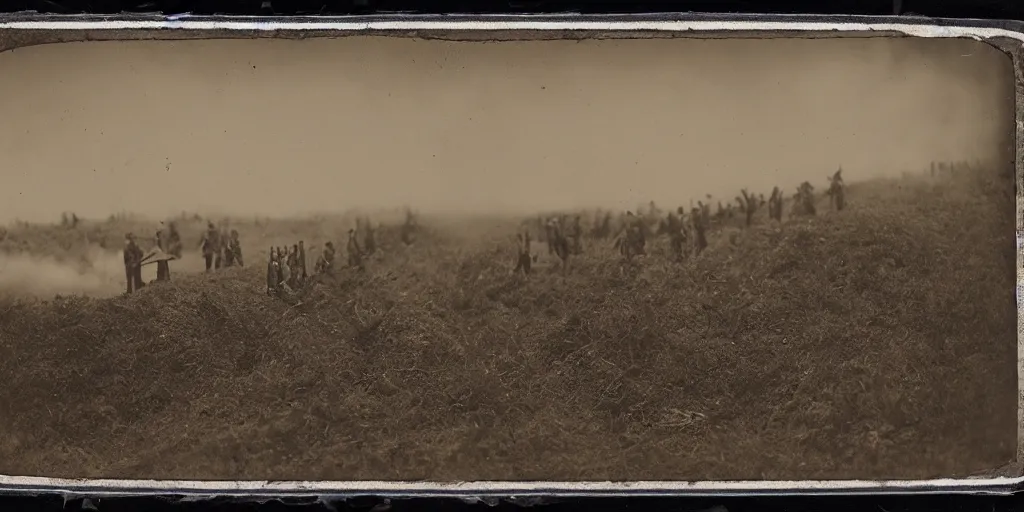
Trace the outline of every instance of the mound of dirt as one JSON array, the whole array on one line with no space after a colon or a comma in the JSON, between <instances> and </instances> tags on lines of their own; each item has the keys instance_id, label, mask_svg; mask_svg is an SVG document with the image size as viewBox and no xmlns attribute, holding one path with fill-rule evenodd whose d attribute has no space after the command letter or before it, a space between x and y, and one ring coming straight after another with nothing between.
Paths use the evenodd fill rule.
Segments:
<instances>
[{"instance_id":1,"label":"mound of dirt","mask_svg":"<svg viewBox=\"0 0 1024 512\"><path fill-rule=\"evenodd\" d=\"M981 183L903 181L849 186L849 210L775 224L765 221L711 245L700 257L676 264L662 257L667 240L652 241L652 255L632 265L622 264L608 242L589 241L566 275L546 270L525 279L511 275L512 241L425 237L410 247L392 243L362 272L347 270L287 302L265 296L262 265L180 278L113 299L64 298L0 304L0 381L0 473L77 477L229 479L502 480L913 478L962 475L1002 465L1013 458L1016 438L1016 328L1013 194Z\"/></svg>"}]
</instances>

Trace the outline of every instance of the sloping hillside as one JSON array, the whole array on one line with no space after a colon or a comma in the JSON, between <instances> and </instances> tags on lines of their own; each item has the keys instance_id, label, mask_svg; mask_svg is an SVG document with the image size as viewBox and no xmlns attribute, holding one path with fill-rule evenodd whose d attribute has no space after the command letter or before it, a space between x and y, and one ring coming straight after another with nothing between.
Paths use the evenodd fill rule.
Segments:
<instances>
[{"instance_id":1,"label":"sloping hillside","mask_svg":"<svg viewBox=\"0 0 1024 512\"><path fill-rule=\"evenodd\" d=\"M395 243L362 274L347 272L293 303L265 297L262 263L211 275L184 276L128 297L0 304L0 473L62 476L233 479L689 479L910 478L963 475L1000 466L1013 458L1016 428L1016 334L1013 180L990 177L938 182L910 179L850 185L848 211L773 225L760 218L754 229L720 232L700 259L674 265L659 256L667 242L658 240L651 256L634 266L622 266L609 246L590 246L566 276L544 272L525 280L510 276L510 240L431 237L407 249Z\"/></svg>"}]
</instances>

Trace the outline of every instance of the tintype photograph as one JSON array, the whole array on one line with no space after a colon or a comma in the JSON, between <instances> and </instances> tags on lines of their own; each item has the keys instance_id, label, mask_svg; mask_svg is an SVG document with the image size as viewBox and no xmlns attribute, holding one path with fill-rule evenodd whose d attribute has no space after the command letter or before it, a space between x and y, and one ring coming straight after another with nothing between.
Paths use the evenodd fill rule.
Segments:
<instances>
[{"instance_id":1,"label":"tintype photograph","mask_svg":"<svg viewBox=\"0 0 1024 512\"><path fill-rule=\"evenodd\" d=\"M0 55L0 475L131 479L472 481L913 479L984 474L1015 460L1017 433L1017 349L1013 61L983 41L902 37L662 37L478 40L357 35L340 38L105 41L25 46Z\"/></svg>"}]
</instances>

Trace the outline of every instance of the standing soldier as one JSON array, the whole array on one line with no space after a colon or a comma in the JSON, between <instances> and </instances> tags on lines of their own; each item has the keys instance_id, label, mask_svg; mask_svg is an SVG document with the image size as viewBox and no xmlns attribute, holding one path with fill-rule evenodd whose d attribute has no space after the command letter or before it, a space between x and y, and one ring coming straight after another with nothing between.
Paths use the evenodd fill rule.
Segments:
<instances>
[{"instance_id":1,"label":"standing soldier","mask_svg":"<svg viewBox=\"0 0 1024 512\"><path fill-rule=\"evenodd\" d=\"M701 220L705 227L710 226L710 220L711 216L710 203L707 204L699 203L701 208Z\"/></svg>"},{"instance_id":2,"label":"standing soldier","mask_svg":"<svg viewBox=\"0 0 1024 512\"><path fill-rule=\"evenodd\" d=\"M182 244L180 235L174 222L170 222L168 225L168 235L167 239L168 247L166 251L177 259L181 259L182 255Z\"/></svg>"},{"instance_id":3,"label":"standing soldier","mask_svg":"<svg viewBox=\"0 0 1024 512\"><path fill-rule=\"evenodd\" d=\"M845 205L844 188L844 183L841 174L842 170L840 167L829 180L830 184L829 189L826 191L830 198L830 204L838 211L842 211Z\"/></svg>"},{"instance_id":4,"label":"standing soldier","mask_svg":"<svg viewBox=\"0 0 1024 512\"><path fill-rule=\"evenodd\" d=\"M691 213L692 230L694 234L694 256L699 256L703 250L707 247L706 228L701 212L698 208L694 208Z\"/></svg>"},{"instance_id":5,"label":"standing soldier","mask_svg":"<svg viewBox=\"0 0 1024 512\"><path fill-rule=\"evenodd\" d=\"M364 240L364 244L365 254L369 255L375 253L377 248L374 229L369 218L364 218L363 227L365 231Z\"/></svg>"},{"instance_id":6,"label":"standing soldier","mask_svg":"<svg viewBox=\"0 0 1024 512\"><path fill-rule=\"evenodd\" d=\"M299 272L298 249L298 244L293 244L288 257L289 268L291 272L291 276L288 282L289 286L295 289L299 283L300 276Z\"/></svg>"},{"instance_id":7,"label":"standing soldier","mask_svg":"<svg viewBox=\"0 0 1024 512\"><path fill-rule=\"evenodd\" d=\"M544 220L545 239L548 249L548 254L554 254L555 250L554 244L555 240L554 228L555 218L552 216Z\"/></svg>"},{"instance_id":8,"label":"standing soldier","mask_svg":"<svg viewBox=\"0 0 1024 512\"><path fill-rule=\"evenodd\" d=\"M335 249L332 242L327 241L320 257L315 265L314 270L315 274L325 273L323 274L333 275L334 262L335 256Z\"/></svg>"},{"instance_id":9,"label":"standing soldier","mask_svg":"<svg viewBox=\"0 0 1024 512\"><path fill-rule=\"evenodd\" d=\"M581 216L577 214L573 218L572 222L569 229L569 236L571 240L571 254L578 255L582 253L582 238L583 230L581 224Z\"/></svg>"},{"instance_id":10,"label":"standing soldier","mask_svg":"<svg viewBox=\"0 0 1024 512\"><path fill-rule=\"evenodd\" d=\"M298 254L300 278L302 281L306 281L308 279L307 266L307 260L306 253L304 245L304 241L300 240L298 246Z\"/></svg>"},{"instance_id":11,"label":"standing soldier","mask_svg":"<svg viewBox=\"0 0 1024 512\"><path fill-rule=\"evenodd\" d=\"M758 200L756 196L748 193L746 189L741 189L742 199L742 205L744 209L745 217L745 224L748 228L752 225L753 217L758 208Z\"/></svg>"},{"instance_id":12,"label":"standing soldier","mask_svg":"<svg viewBox=\"0 0 1024 512\"><path fill-rule=\"evenodd\" d=\"M800 188L801 200L803 204L804 213L807 215L816 215L816 209L813 192L814 188L809 182L806 181L801 184Z\"/></svg>"},{"instance_id":13,"label":"standing soldier","mask_svg":"<svg viewBox=\"0 0 1024 512\"><path fill-rule=\"evenodd\" d=\"M670 212L668 217L667 224L670 240L671 251L675 259L678 260L682 258L683 248L685 237L682 224L683 208L679 206L675 213Z\"/></svg>"},{"instance_id":14,"label":"standing soldier","mask_svg":"<svg viewBox=\"0 0 1024 512\"><path fill-rule=\"evenodd\" d=\"M140 247L136 243L134 235L131 233L126 234L126 242L124 252L124 257L126 269L126 275L128 283L128 293L132 293L133 291L137 291L145 286L142 280L141 273L141 265L143 257L143 253Z\"/></svg>"},{"instance_id":15,"label":"standing soldier","mask_svg":"<svg viewBox=\"0 0 1024 512\"><path fill-rule=\"evenodd\" d=\"M782 208L782 196L778 186L775 186L772 191L768 204L769 208L769 215L771 220L781 222Z\"/></svg>"},{"instance_id":16,"label":"standing soldier","mask_svg":"<svg viewBox=\"0 0 1024 512\"><path fill-rule=\"evenodd\" d=\"M406 208L405 215L405 221L402 226L401 231L401 241L407 246L413 244L413 233L415 229L415 220L413 212L410 208Z\"/></svg>"},{"instance_id":17,"label":"standing soldier","mask_svg":"<svg viewBox=\"0 0 1024 512\"><path fill-rule=\"evenodd\" d=\"M842 169L840 166L835 173L833 175L831 181L835 182L839 182L840 185L844 185L843 179L842 176Z\"/></svg>"},{"instance_id":18,"label":"standing soldier","mask_svg":"<svg viewBox=\"0 0 1024 512\"><path fill-rule=\"evenodd\" d=\"M286 251L283 256L279 251L278 260L279 269L277 286L279 291L285 292L289 292L291 291L289 283L293 277L289 263L289 256Z\"/></svg>"},{"instance_id":19,"label":"standing soldier","mask_svg":"<svg viewBox=\"0 0 1024 512\"><path fill-rule=\"evenodd\" d=\"M134 271L135 259L134 243L132 234L128 232L125 236L123 255L125 270L127 288L126 293L131 294L135 289Z\"/></svg>"},{"instance_id":20,"label":"standing soldier","mask_svg":"<svg viewBox=\"0 0 1024 512\"><path fill-rule=\"evenodd\" d=\"M241 267L244 267L243 255L240 243L239 234L237 230L232 229L230 234L231 238L227 250L230 252L232 261L236 263Z\"/></svg>"},{"instance_id":21,"label":"standing soldier","mask_svg":"<svg viewBox=\"0 0 1024 512\"><path fill-rule=\"evenodd\" d=\"M615 242L615 247L619 250L621 255L628 261L632 261L633 256L639 255L643 255L643 232L638 223L638 216L635 216L631 211L627 211L625 217L623 228L621 233L617 238Z\"/></svg>"},{"instance_id":22,"label":"standing soldier","mask_svg":"<svg viewBox=\"0 0 1024 512\"><path fill-rule=\"evenodd\" d=\"M203 237L200 245L202 250L206 265L206 271L209 272L215 268L219 268L221 263L220 259L220 234L213 223L209 221L207 231Z\"/></svg>"},{"instance_id":23,"label":"standing soldier","mask_svg":"<svg viewBox=\"0 0 1024 512\"><path fill-rule=\"evenodd\" d=\"M277 288L279 271L275 249L272 245L269 252L267 271L266 279L267 285L267 295L273 295Z\"/></svg>"},{"instance_id":24,"label":"standing soldier","mask_svg":"<svg viewBox=\"0 0 1024 512\"><path fill-rule=\"evenodd\" d=\"M223 267L228 268L234 266L235 260L235 255L232 249L231 245L232 241L230 237L225 233L221 233L223 242Z\"/></svg>"},{"instance_id":25,"label":"standing soldier","mask_svg":"<svg viewBox=\"0 0 1024 512\"><path fill-rule=\"evenodd\" d=\"M224 221L221 226L220 234L221 248L221 254L222 260L227 258L230 250L230 233L228 223L227 221ZM233 254L232 256L231 256L234 261ZM222 266L228 266L223 264L222 264Z\"/></svg>"},{"instance_id":26,"label":"standing soldier","mask_svg":"<svg viewBox=\"0 0 1024 512\"><path fill-rule=\"evenodd\" d=\"M527 230L524 237L523 233L517 234L517 253L516 266L513 273L517 273L522 271L524 275L529 275L531 268L530 240L529 231Z\"/></svg>"},{"instance_id":27,"label":"standing soldier","mask_svg":"<svg viewBox=\"0 0 1024 512\"><path fill-rule=\"evenodd\" d=\"M562 263L561 268L563 273L567 272L570 253L570 247L569 242L565 235L564 229L562 225L561 219L556 217L553 224L552 231L554 238L552 242L549 242L549 246L553 246L555 254L558 256Z\"/></svg>"},{"instance_id":28,"label":"standing soldier","mask_svg":"<svg viewBox=\"0 0 1024 512\"><path fill-rule=\"evenodd\" d=\"M350 228L347 245L348 265L351 267L356 267L361 270L363 268L362 259L362 252L357 239L355 229Z\"/></svg>"},{"instance_id":29,"label":"standing soldier","mask_svg":"<svg viewBox=\"0 0 1024 512\"><path fill-rule=\"evenodd\" d=\"M168 259L161 257L167 254L167 242L164 240L163 229L156 231L156 247L161 252L166 254L160 254L161 258L156 262L157 268L157 281L170 281L169 263Z\"/></svg>"},{"instance_id":30,"label":"standing soldier","mask_svg":"<svg viewBox=\"0 0 1024 512\"><path fill-rule=\"evenodd\" d=\"M635 253L639 255L645 255L647 232L647 225L644 218L641 216L632 215L630 212L632 218L633 242Z\"/></svg>"}]
</instances>

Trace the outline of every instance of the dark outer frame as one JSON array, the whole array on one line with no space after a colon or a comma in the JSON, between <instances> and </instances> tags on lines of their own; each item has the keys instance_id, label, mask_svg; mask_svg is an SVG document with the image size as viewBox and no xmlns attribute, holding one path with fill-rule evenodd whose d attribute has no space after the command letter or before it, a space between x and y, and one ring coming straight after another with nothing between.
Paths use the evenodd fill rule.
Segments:
<instances>
[{"instance_id":1,"label":"dark outer frame","mask_svg":"<svg viewBox=\"0 0 1024 512\"><path fill-rule=\"evenodd\" d=\"M1015 79L1016 129L1014 133L1017 211L1017 295L1024 291L1024 258L1020 257L1024 236L1024 175L1021 158L1024 153L1024 120L1020 114L1024 105L1024 21L934 19L902 16L731 15L723 14L559 15L383 15L320 17L309 16L287 17L126 15L44 15L20 13L0 16L0 52L34 45L87 41L281 38L285 39L332 38L365 35L471 41L614 38L751 38L918 37L967 38L983 41L1003 51L1013 59ZM255 497L318 497L324 501L361 496L460 498L472 501L537 497L716 496L897 494L1012 494L1024 489L1024 392L1024 345L1020 343L1024 330L1018 303L1018 434L1016 463L968 479L785 481L514 482L387 482L381 481L311 482L60 479L0 475L0 495L62 494L66 497L163 495L197 498L220 496Z\"/></svg>"}]
</instances>

